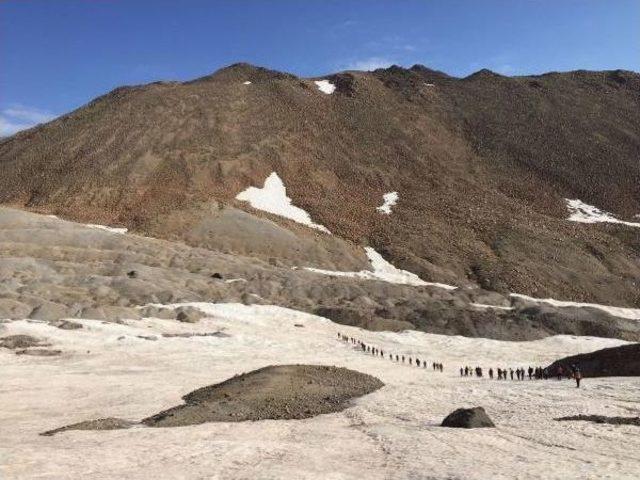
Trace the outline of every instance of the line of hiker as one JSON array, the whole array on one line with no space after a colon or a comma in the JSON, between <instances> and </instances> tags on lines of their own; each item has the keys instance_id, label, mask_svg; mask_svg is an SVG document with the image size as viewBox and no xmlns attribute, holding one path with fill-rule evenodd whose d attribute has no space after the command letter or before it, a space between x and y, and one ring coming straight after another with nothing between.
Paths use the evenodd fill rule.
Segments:
<instances>
[{"instance_id":1,"label":"line of hiker","mask_svg":"<svg viewBox=\"0 0 640 480\"><path fill-rule=\"evenodd\" d=\"M515 369L511 368L502 368L498 367L495 371L492 367L488 369L488 375L490 379L494 379L494 372L498 380L524 380L528 377L529 380L545 380L555 377L560 381L565 374L567 379L575 379L577 388L579 388L582 375L578 366L574 364L570 369L566 369L561 365L556 368L553 376L548 368L538 367L531 367L530 365L526 371L522 366ZM460 367L460 376L463 377L483 377L483 371L482 367L477 367L473 368L468 366Z\"/></svg>"},{"instance_id":2,"label":"line of hiker","mask_svg":"<svg viewBox=\"0 0 640 480\"><path fill-rule=\"evenodd\" d=\"M369 353L375 356L379 356L382 358L388 358L392 361L394 361L412 366L415 365L416 367L426 369L427 367L427 361L416 358L406 355L387 353L385 357L385 351L374 346L369 345L355 338L338 333L338 338L346 343L350 343L360 348L365 353ZM435 371L443 372L444 368L443 364L434 362L431 367Z\"/></svg>"}]
</instances>

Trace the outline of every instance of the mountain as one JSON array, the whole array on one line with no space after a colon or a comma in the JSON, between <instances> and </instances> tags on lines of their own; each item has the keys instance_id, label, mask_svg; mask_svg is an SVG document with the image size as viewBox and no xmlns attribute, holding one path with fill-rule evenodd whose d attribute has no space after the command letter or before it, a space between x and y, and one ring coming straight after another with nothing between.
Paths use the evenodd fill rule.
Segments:
<instances>
[{"instance_id":1,"label":"mountain","mask_svg":"<svg viewBox=\"0 0 640 480\"><path fill-rule=\"evenodd\" d=\"M640 232L633 217L640 213L640 74L626 71L549 73L541 76L507 77L485 70L460 79L418 65L407 69L395 66L370 72L343 72L310 80L241 63L189 82L163 82L117 89L62 117L0 141L0 203L88 223L120 225L138 233L220 251L251 256L278 265L353 270L368 268L361 246L372 246L394 265L418 275L424 280L528 295L625 306L640 306ZM255 208L235 197L250 186L261 187L274 171L282 181L288 197L331 235ZM576 199L609 213L602 216L625 223L580 223L568 221L567 199ZM388 192L398 192L398 200L388 215L377 210Z\"/></svg>"}]
</instances>

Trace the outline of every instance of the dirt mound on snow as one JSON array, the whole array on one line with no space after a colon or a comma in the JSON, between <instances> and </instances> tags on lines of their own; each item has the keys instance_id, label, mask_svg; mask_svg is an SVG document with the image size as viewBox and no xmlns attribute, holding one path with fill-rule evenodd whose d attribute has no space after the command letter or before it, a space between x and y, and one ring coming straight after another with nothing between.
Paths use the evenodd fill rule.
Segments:
<instances>
[{"instance_id":1,"label":"dirt mound on snow","mask_svg":"<svg viewBox=\"0 0 640 480\"><path fill-rule=\"evenodd\" d=\"M375 377L348 369L330 366L301 365L270 366L231 378L221 383L201 388L183 396L185 403L136 422L111 417L81 422L44 432L40 435L49 436L69 430L108 430L123 429L140 424L152 427L174 427L213 422L234 422L273 419L280 420L309 418L317 415L341 411L348 407L351 400L381 388L384 384Z\"/></svg>"},{"instance_id":2,"label":"dirt mound on snow","mask_svg":"<svg viewBox=\"0 0 640 480\"><path fill-rule=\"evenodd\" d=\"M143 420L144 424L155 427L168 427L197 424L208 422L257 420L272 419L300 419L343 410L348 406L350 400L372 392L382 387L383 383L374 377L344 368L307 365L285 365L266 367L249 373L234 377L221 383L196 390L183 397L185 404L171 408Z\"/></svg>"}]
</instances>

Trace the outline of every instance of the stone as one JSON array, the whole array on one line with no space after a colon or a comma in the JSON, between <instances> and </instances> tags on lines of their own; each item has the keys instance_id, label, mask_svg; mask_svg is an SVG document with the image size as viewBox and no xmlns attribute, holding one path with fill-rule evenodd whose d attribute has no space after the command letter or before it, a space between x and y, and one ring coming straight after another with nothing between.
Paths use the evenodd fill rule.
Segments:
<instances>
[{"instance_id":1,"label":"stone","mask_svg":"<svg viewBox=\"0 0 640 480\"><path fill-rule=\"evenodd\" d=\"M447 416L440 426L454 428L482 428L495 427L495 425L489 417L483 407L475 407L471 408L461 408L456 410Z\"/></svg>"}]
</instances>

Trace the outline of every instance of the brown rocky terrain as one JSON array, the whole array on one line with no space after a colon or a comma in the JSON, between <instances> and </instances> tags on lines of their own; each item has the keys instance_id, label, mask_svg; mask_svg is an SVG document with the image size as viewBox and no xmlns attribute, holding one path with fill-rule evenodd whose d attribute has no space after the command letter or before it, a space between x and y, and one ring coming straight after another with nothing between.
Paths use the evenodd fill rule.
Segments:
<instances>
[{"instance_id":1,"label":"brown rocky terrain","mask_svg":"<svg viewBox=\"0 0 640 480\"><path fill-rule=\"evenodd\" d=\"M640 344L632 344L616 347L608 348L588 353L567 357L556 361L548 367L549 371L554 372L561 365L565 371L572 365L578 365L581 372L584 377L597 377L640 376Z\"/></svg>"},{"instance_id":2,"label":"brown rocky terrain","mask_svg":"<svg viewBox=\"0 0 640 480\"><path fill-rule=\"evenodd\" d=\"M143 419L139 423L151 427L174 427L213 422L232 422L265 420L302 419L343 410L349 406L351 400L380 389L384 384L375 377L345 368L314 365L277 365L263 368L227 379L223 382L198 389L182 397L185 403ZM138 423L111 417L86 421L43 432L44 437L70 430L109 430L129 428Z\"/></svg>"},{"instance_id":3,"label":"brown rocky terrain","mask_svg":"<svg viewBox=\"0 0 640 480\"><path fill-rule=\"evenodd\" d=\"M396 67L370 72L345 72L325 77L338 87L332 95L321 93L313 81L240 63L187 83L167 82L119 88L56 120L0 141L0 203L86 222L125 226L137 233L286 265L306 265L345 270L364 268L367 263L358 245L371 245L397 266L419 274L423 279L462 285L477 285L489 290L627 306L640 306L640 229L622 225L568 223L564 198L577 198L629 220L640 211L640 74L625 71L552 73L539 76L507 78L485 70L460 80L418 65L409 69ZM326 235L272 215L255 211L234 197L250 185L260 186L273 170L280 175L294 204L308 211L315 222L325 225L334 235ZM400 197L390 216L375 211L388 191L398 191Z\"/></svg>"},{"instance_id":4,"label":"brown rocky terrain","mask_svg":"<svg viewBox=\"0 0 640 480\"><path fill-rule=\"evenodd\" d=\"M26 319L45 322L62 329L80 328L80 324L64 319L75 318L97 319L113 322L151 317L173 319L184 322L198 322L202 314L192 307L164 308L148 305L193 302L230 302L278 305L320 315L339 323L375 330L400 330L413 329L434 333L512 340L532 340L555 334L587 335L640 341L640 321L614 317L600 310L589 308L561 308L534 303L478 288L443 289L438 287L401 285L380 281L328 276L286 266L279 266L258 258L187 246L183 243L143 237L135 234L118 234L42 215L0 207L0 338L3 330L2 319ZM498 305L508 309L478 308L474 303ZM12 341L1 338L0 347Z\"/></svg>"}]
</instances>

